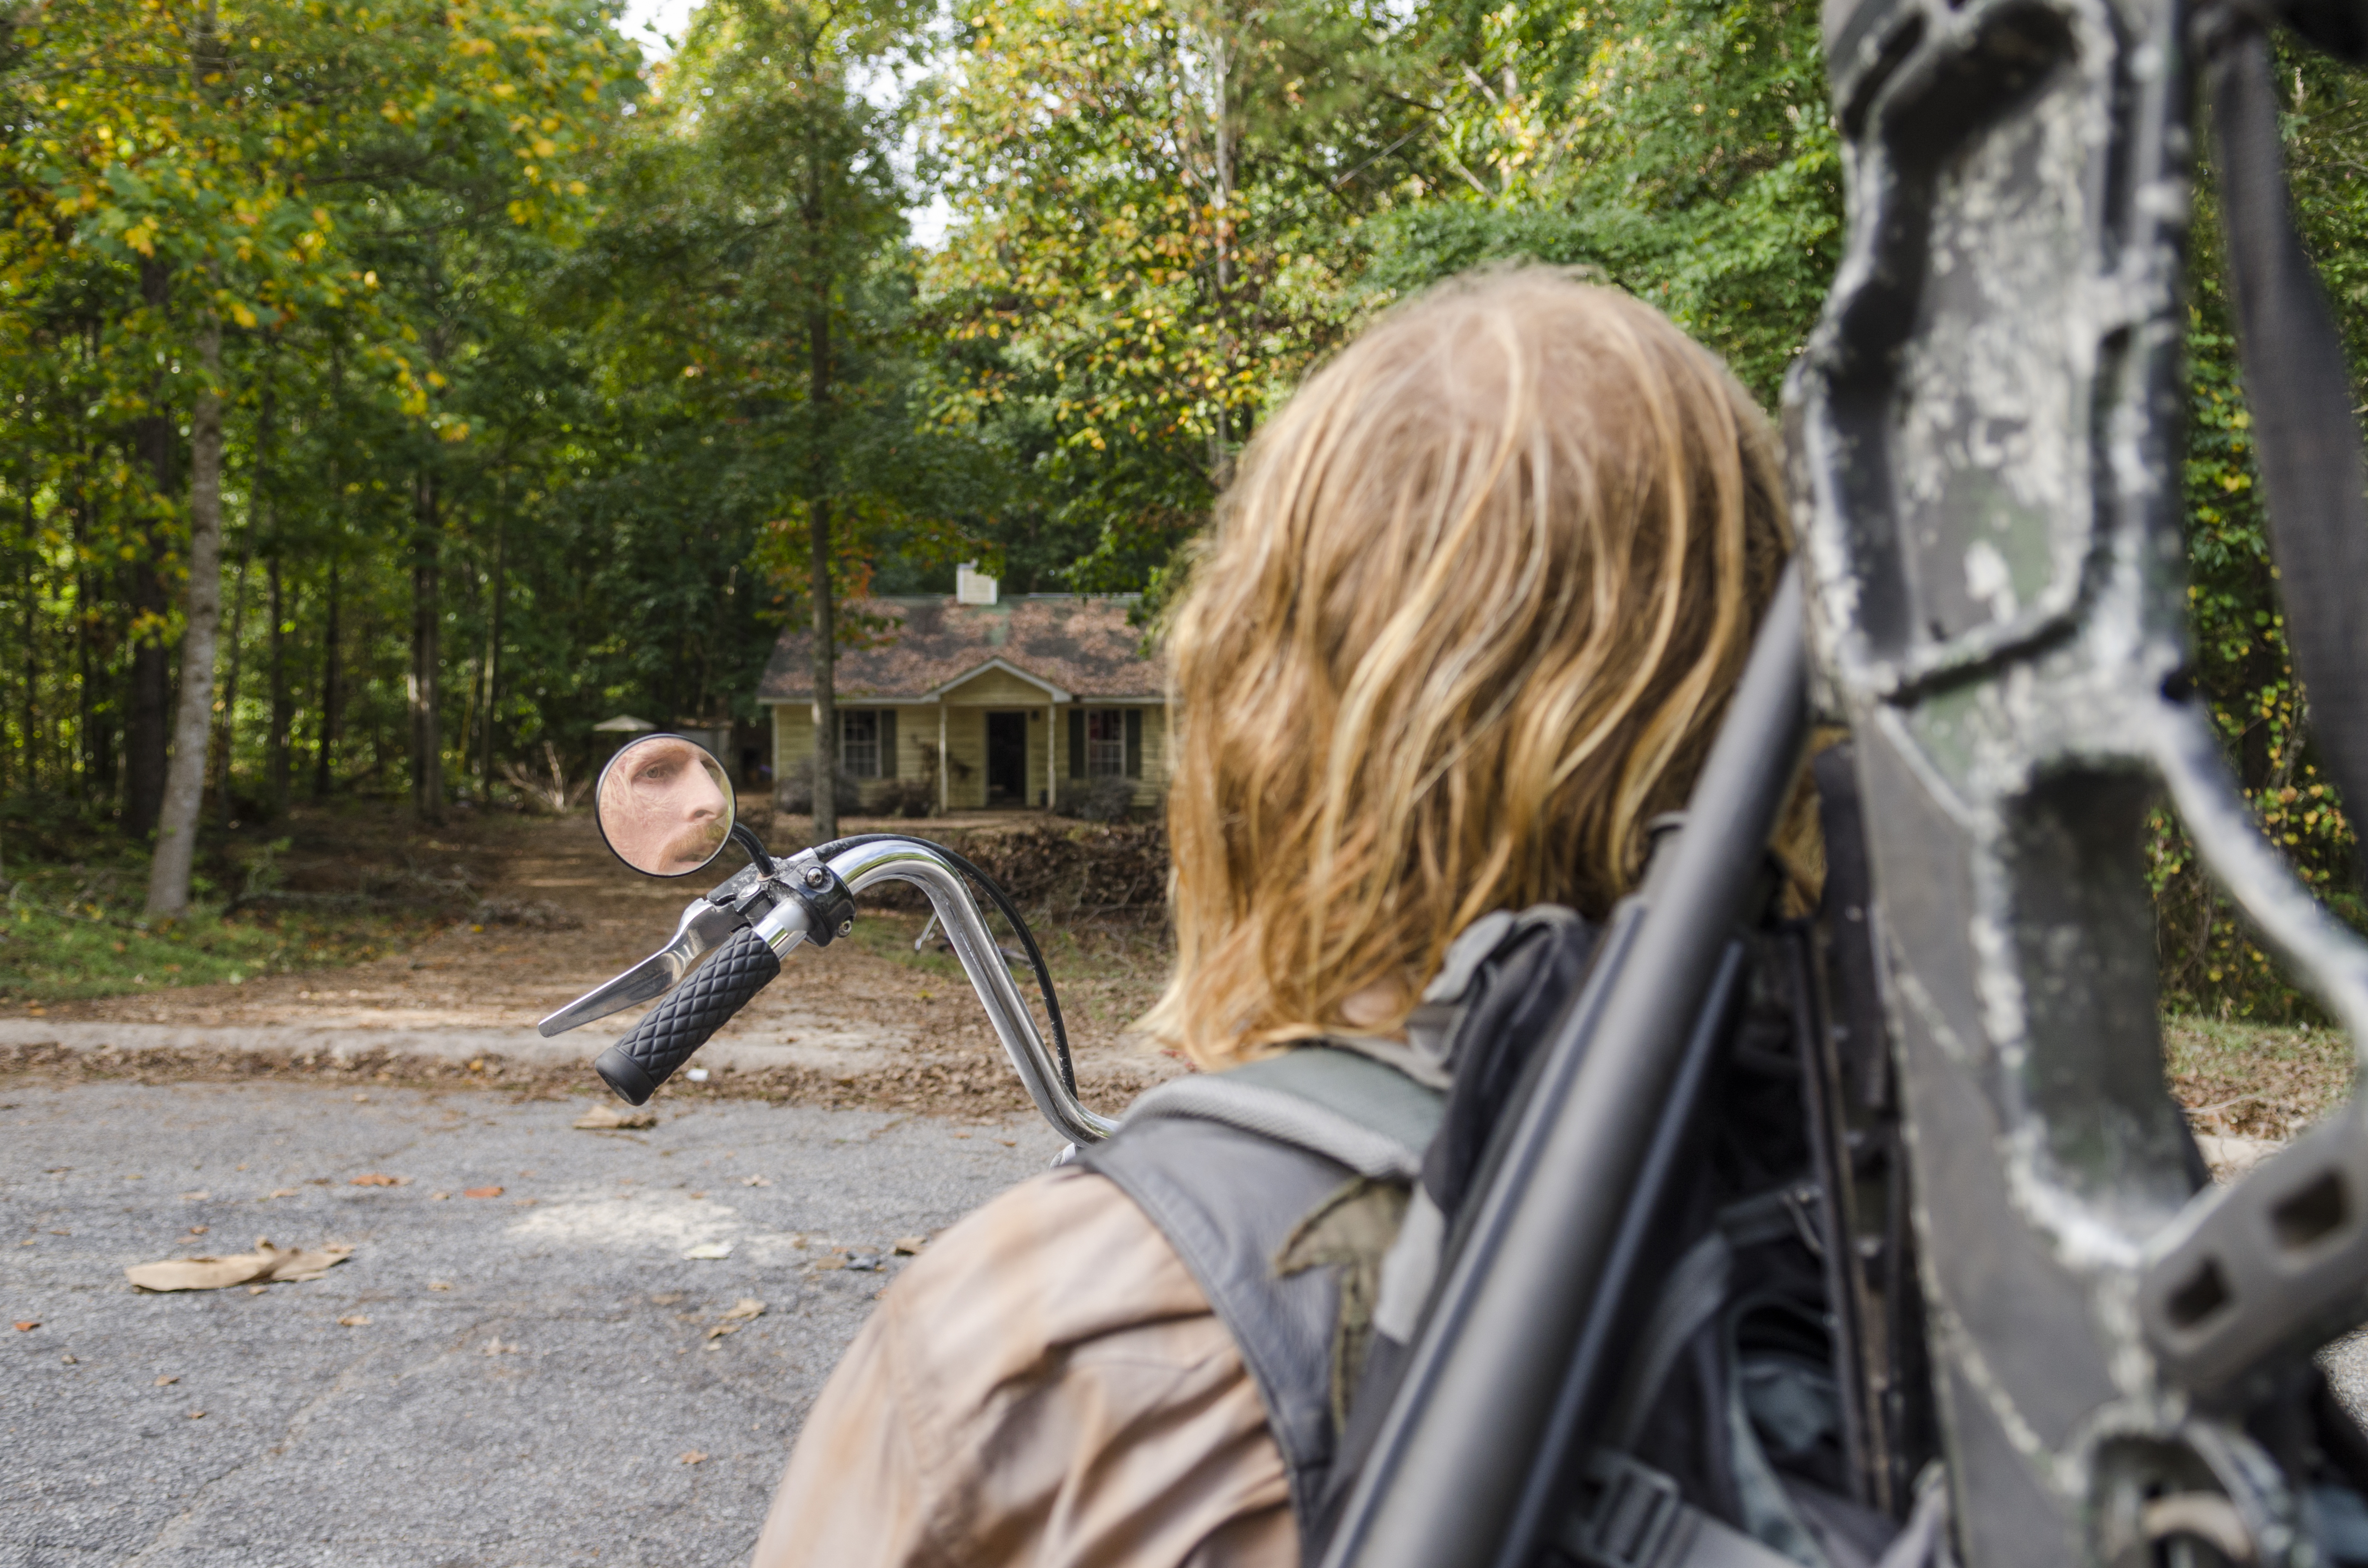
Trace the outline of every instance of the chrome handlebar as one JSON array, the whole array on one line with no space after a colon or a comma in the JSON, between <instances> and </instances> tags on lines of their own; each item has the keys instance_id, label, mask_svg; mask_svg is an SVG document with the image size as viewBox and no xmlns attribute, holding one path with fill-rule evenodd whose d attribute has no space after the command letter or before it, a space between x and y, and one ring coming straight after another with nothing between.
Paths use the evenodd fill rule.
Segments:
<instances>
[{"instance_id":1,"label":"chrome handlebar","mask_svg":"<svg viewBox=\"0 0 2368 1568\"><path fill-rule=\"evenodd\" d=\"M851 895L891 880L912 883L926 894L1025 1090L1047 1122L1074 1146L1104 1141L1119 1124L1085 1108L1068 1085L959 870L937 846L916 839L886 838L856 845L829 858L826 865ZM810 937L808 904L788 886L817 864L810 853L778 861L768 875L750 869L687 907L673 939L652 957L541 1020L540 1033L551 1037L675 989L699 958L749 923L781 959ZM718 1015L679 1050L685 1056L724 1019Z\"/></svg>"},{"instance_id":2,"label":"chrome handlebar","mask_svg":"<svg viewBox=\"0 0 2368 1568\"><path fill-rule=\"evenodd\" d=\"M1060 1135L1079 1147L1100 1142L1116 1130L1118 1123L1084 1107L1062 1078L1058 1066L959 871L934 846L916 840L889 839L859 845L829 858L828 867L856 893L888 881L902 881L918 887L928 898L1024 1088L1041 1113Z\"/></svg>"}]
</instances>

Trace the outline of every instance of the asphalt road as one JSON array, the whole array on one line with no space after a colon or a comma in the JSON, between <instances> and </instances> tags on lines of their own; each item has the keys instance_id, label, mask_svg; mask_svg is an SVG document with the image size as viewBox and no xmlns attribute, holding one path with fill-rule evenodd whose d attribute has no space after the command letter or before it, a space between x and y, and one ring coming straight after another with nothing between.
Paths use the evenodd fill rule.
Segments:
<instances>
[{"instance_id":1,"label":"asphalt road","mask_svg":"<svg viewBox=\"0 0 2368 1568\"><path fill-rule=\"evenodd\" d=\"M654 1131L586 1133L569 1125L594 1099L514 1101L506 1094L316 1085L89 1083L0 1093L0 1568L95 1564L488 1568L745 1562L795 1434L822 1381L896 1267L895 1241L933 1232L1048 1163L1058 1142L1033 1119L985 1123L724 1101L662 1103ZM315 1281L163 1295L135 1293L122 1270L169 1257L247 1251L261 1235L282 1246L353 1245L353 1256ZM2325 1358L2347 1403L2368 1416L2368 1337L2351 1338ZM767 1310L725 1335L708 1335L735 1303L754 1298ZM683 1255L729 1244L720 1260Z\"/></svg>"},{"instance_id":2,"label":"asphalt road","mask_svg":"<svg viewBox=\"0 0 2368 1568\"><path fill-rule=\"evenodd\" d=\"M568 1124L594 1100L513 1102L497 1093L254 1085L88 1084L0 1092L0 1568L131 1563L253 1568L733 1563L746 1559L804 1411L899 1261L888 1253L899 1237L931 1233L1048 1163L1058 1142L1035 1121L981 1123L726 1102L665 1107L653 1131L587 1133ZM163 1295L135 1293L124 1268L175 1256L248 1251L261 1235L282 1246L351 1244L353 1256L315 1281ZM752 1297L767 1311L728 1335L707 1337L727 1309ZM722 1260L683 1255L729 1243Z\"/></svg>"}]
</instances>

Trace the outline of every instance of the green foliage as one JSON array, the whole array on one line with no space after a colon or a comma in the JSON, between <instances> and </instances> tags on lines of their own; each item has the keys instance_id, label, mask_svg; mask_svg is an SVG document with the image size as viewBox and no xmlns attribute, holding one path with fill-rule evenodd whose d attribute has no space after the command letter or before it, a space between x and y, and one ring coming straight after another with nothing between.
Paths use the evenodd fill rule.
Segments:
<instances>
[{"instance_id":1,"label":"green foliage","mask_svg":"<svg viewBox=\"0 0 2368 1568\"><path fill-rule=\"evenodd\" d=\"M1459 270L1524 257L1578 268L1666 309L1771 406L1837 265L1842 210L1814 6L1694 0L969 0L944 15L914 0L708 0L673 62L642 61L598 0L95 0L28 9L0 27L0 394L15 437L0 455L0 799L89 812L0 822L0 835L52 834L68 859L160 769L189 508L186 421L205 389L228 400L225 618L211 816L259 821L308 794L466 791L493 800L508 759L590 768L594 722L623 710L661 722L756 721L755 685L780 628L808 614L817 518L833 593L946 590L955 560L977 556L1013 591L1166 589L1245 443L1305 375L1372 314ZM2356 840L2317 762L2278 608L2208 192L2198 207L2186 494L2196 672L2260 820L2315 887L2348 910ZM2368 357L2368 119L2351 74L2300 55L2281 62L2297 205L2355 354ZM2279 1019L2310 1016L2214 893L2168 815L2154 843L2167 994L2197 1012ZM937 198L951 219L942 245L914 247L905 214ZM222 334L219 377L203 387L197 345Z\"/></svg>"},{"instance_id":2,"label":"green foliage","mask_svg":"<svg viewBox=\"0 0 2368 1568\"><path fill-rule=\"evenodd\" d=\"M1685 0L1631 6L1483 8L1467 2L1434 10L1421 24L1441 103L1433 133L1440 171L1415 181L1428 199L1400 204L1365 238L1373 258L1361 281L1369 302L1401 297L1440 277L1514 257L1580 267L1657 305L1730 362L1742 381L1772 408L1785 368L1806 338L1839 257L1842 204L1837 144L1827 122L1816 7L1804 4L1746 5Z\"/></svg>"},{"instance_id":3,"label":"green foliage","mask_svg":"<svg viewBox=\"0 0 2368 1568\"><path fill-rule=\"evenodd\" d=\"M2358 839L2343 805L2314 760L2305 696L2292 665L2258 480L2253 424L2246 400L2221 259L2220 218L2206 180L2195 233L2196 275L2187 347L2190 386L2184 494L2194 669L2241 785L2265 831L2308 885L2357 927L2368 928L2368 908L2358 893ZM2297 51L2280 69L2289 95L2285 148L2301 229L2327 285L2356 371L2368 362L2368 210L2354 177L2362 148L2368 146L2368 103L2354 74ZM2295 989L2204 874L2174 816L2157 812L2152 846L2165 995L2172 1005L2215 1016L2280 1022L2321 1019L2318 1006Z\"/></svg>"},{"instance_id":4,"label":"green foliage","mask_svg":"<svg viewBox=\"0 0 2368 1568\"><path fill-rule=\"evenodd\" d=\"M1098 591L1136 589L1199 525L1258 419L1341 334L1356 225L1385 203L1424 117L1398 93L1388 14L1353 0L1299 0L1257 7L1130 0L980 0L962 7L961 46L933 126L958 226L929 271L928 306L947 344L938 417L1004 452L1012 472L994 523L1010 540L1024 582Z\"/></svg>"},{"instance_id":5,"label":"green foliage","mask_svg":"<svg viewBox=\"0 0 2368 1568\"><path fill-rule=\"evenodd\" d=\"M223 914L219 906L201 907L188 919L154 927L135 918L137 900L100 899L88 892L88 878L76 869L53 868L15 882L0 910L0 999L64 1000L195 985L239 983L260 976L368 961L410 943L427 928L420 917L373 912L305 910Z\"/></svg>"}]
</instances>

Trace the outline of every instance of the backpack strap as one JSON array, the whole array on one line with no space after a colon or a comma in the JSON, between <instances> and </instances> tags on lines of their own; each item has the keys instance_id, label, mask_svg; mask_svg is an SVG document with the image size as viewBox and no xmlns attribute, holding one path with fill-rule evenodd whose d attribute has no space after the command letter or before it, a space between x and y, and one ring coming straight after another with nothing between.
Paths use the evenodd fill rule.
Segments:
<instances>
[{"instance_id":1,"label":"backpack strap","mask_svg":"<svg viewBox=\"0 0 2368 1568\"><path fill-rule=\"evenodd\" d=\"M1310 1045L1230 1071L1174 1080L1139 1098L1113 1137L1079 1155L1079 1163L1110 1179L1143 1210L1171 1244L1232 1336L1258 1392L1285 1466L1304 1543L1333 1460L1336 1438L1336 1352L1341 1324L1343 1267L1282 1267L1304 1221L1333 1205L1351 1185L1410 1183L1443 1112L1443 1097L1369 1055L1331 1046Z\"/></svg>"},{"instance_id":2,"label":"backpack strap","mask_svg":"<svg viewBox=\"0 0 2368 1568\"><path fill-rule=\"evenodd\" d=\"M1584 1568L1798 1568L1794 1560L1687 1503L1676 1480L1623 1454L1600 1449L1588 1456L1575 1506L1565 1517L1554 1543Z\"/></svg>"},{"instance_id":3,"label":"backpack strap","mask_svg":"<svg viewBox=\"0 0 2368 1568\"><path fill-rule=\"evenodd\" d=\"M1349 1047L1315 1043L1219 1074L1194 1074L1170 1081L1146 1093L1128 1110L1126 1125L1172 1117L1213 1121L1317 1153L1368 1178L1409 1182L1419 1173L1422 1157L1444 1117L1444 1096L1373 1056Z\"/></svg>"}]
</instances>

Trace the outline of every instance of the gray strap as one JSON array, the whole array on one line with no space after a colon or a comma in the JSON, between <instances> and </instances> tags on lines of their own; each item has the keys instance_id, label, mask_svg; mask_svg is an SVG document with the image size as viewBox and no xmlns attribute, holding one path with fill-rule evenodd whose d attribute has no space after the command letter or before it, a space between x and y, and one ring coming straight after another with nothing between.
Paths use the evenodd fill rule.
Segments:
<instances>
[{"instance_id":1,"label":"gray strap","mask_svg":"<svg viewBox=\"0 0 2368 1568\"><path fill-rule=\"evenodd\" d=\"M1929 1462L1918 1479L1916 1505L1905 1528L1877 1563L1875 1568L1955 1568L1950 1539L1951 1497L1945 1470L1938 1460Z\"/></svg>"},{"instance_id":2,"label":"gray strap","mask_svg":"<svg viewBox=\"0 0 2368 1568\"><path fill-rule=\"evenodd\" d=\"M1611 1446L1623 1450L1634 1446L1660 1395L1664 1383L1686 1345L1715 1317L1729 1294L1733 1249L1725 1232L1713 1229L1690 1248L1672 1270L1656 1303L1641 1342L1631 1354L1631 1372L1606 1427Z\"/></svg>"},{"instance_id":3,"label":"gray strap","mask_svg":"<svg viewBox=\"0 0 2368 1568\"><path fill-rule=\"evenodd\" d=\"M1796 1568L1791 1559L1686 1503L1675 1480L1625 1455L1600 1449L1589 1458L1580 1508L1565 1520L1557 1545L1587 1568Z\"/></svg>"},{"instance_id":4,"label":"gray strap","mask_svg":"<svg viewBox=\"0 0 2368 1568\"><path fill-rule=\"evenodd\" d=\"M1129 1111L1126 1121L1164 1117L1184 1117L1218 1122L1324 1155L1369 1178L1411 1181L1420 1173L1420 1151L1297 1095L1233 1081L1233 1075L1208 1074L1174 1079L1143 1096Z\"/></svg>"},{"instance_id":5,"label":"gray strap","mask_svg":"<svg viewBox=\"0 0 2368 1568\"><path fill-rule=\"evenodd\" d=\"M1128 1111L1127 1122L1178 1116L1218 1122L1324 1155L1369 1178L1409 1182L1418 1175L1422 1158L1444 1115L1444 1096L1363 1053L1314 1043L1223 1073L1174 1079L1141 1096Z\"/></svg>"},{"instance_id":6,"label":"gray strap","mask_svg":"<svg viewBox=\"0 0 2368 1568\"><path fill-rule=\"evenodd\" d=\"M1429 1299L1444 1248L1446 1220L1423 1186L1416 1182L1397 1238L1383 1259L1372 1320L1374 1331L1403 1345L1412 1344L1419 1329L1421 1314Z\"/></svg>"}]
</instances>

